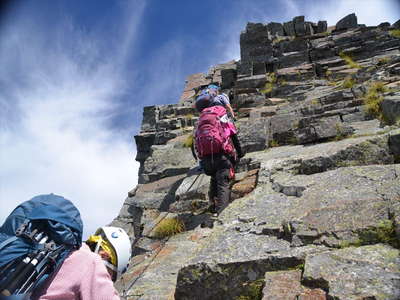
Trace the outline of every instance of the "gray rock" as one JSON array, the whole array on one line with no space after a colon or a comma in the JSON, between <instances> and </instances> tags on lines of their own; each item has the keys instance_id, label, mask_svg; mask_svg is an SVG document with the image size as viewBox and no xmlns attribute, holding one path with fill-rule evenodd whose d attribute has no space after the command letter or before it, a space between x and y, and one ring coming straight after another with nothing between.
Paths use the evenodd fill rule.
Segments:
<instances>
[{"instance_id":1,"label":"gray rock","mask_svg":"<svg viewBox=\"0 0 400 300\"><path fill-rule=\"evenodd\" d=\"M400 18L399 20L394 23L393 23L391 27L395 29L400 29Z\"/></svg>"},{"instance_id":2,"label":"gray rock","mask_svg":"<svg viewBox=\"0 0 400 300\"><path fill-rule=\"evenodd\" d=\"M151 253L147 258L142 260L137 263L130 266L127 271L116 283L116 288L120 291L127 290L126 298L138 300L169 299L174 297L175 290L178 272L189 259L193 256L198 245L198 241L190 239L192 233L186 233L170 238L167 243L158 245Z\"/></svg>"},{"instance_id":3,"label":"gray rock","mask_svg":"<svg viewBox=\"0 0 400 300\"><path fill-rule=\"evenodd\" d=\"M390 132L389 136L389 140L388 142L390 151L395 157L395 159L398 163L400 159L400 129L398 129Z\"/></svg>"},{"instance_id":4,"label":"gray rock","mask_svg":"<svg viewBox=\"0 0 400 300\"><path fill-rule=\"evenodd\" d=\"M385 96L383 101L381 105L382 112L386 122L390 123L388 124L393 124L400 123L400 93L396 93L395 95L391 96Z\"/></svg>"},{"instance_id":5,"label":"gray rock","mask_svg":"<svg viewBox=\"0 0 400 300\"><path fill-rule=\"evenodd\" d=\"M177 201L181 201L199 199L204 199L202 200L208 199L209 182L210 180L209 176L208 176L203 173L197 173L199 174L194 174L185 178L181 183L178 188L175 192L175 197Z\"/></svg>"},{"instance_id":6,"label":"gray rock","mask_svg":"<svg viewBox=\"0 0 400 300\"><path fill-rule=\"evenodd\" d=\"M316 254L307 256L304 271L304 281L313 286L317 286L329 290L328 296L335 299L370 299L393 300L400 298L400 291L399 287L400 277L400 265L399 250L385 245L377 245L367 246L356 248L352 247L340 250Z\"/></svg>"},{"instance_id":7,"label":"gray rock","mask_svg":"<svg viewBox=\"0 0 400 300\"><path fill-rule=\"evenodd\" d=\"M352 13L343 18L339 21L336 24L336 30L343 30L352 28L356 28L358 26L357 19L355 13Z\"/></svg>"},{"instance_id":8,"label":"gray rock","mask_svg":"<svg viewBox=\"0 0 400 300\"><path fill-rule=\"evenodd\" d=\"M294 36L296 35L294 26L293 21L291 21L287 22L283 23L283 24L285 35L290 36Z\"/></svg>"},{"instance_id":9,"label":"gray rock","mask_svg":"<svg viewBox=\"0 0 400 300\"><path fill-rule=\"evenodd\" d=\"M264 86L266 82L266 78L265 74L261 75L257 75L244 78L239 78L236 83L236 85L235 87L239 89L248 88L257 88L264 87Z\"/></svg>"},{"instance_id":10,"label":"gray rock","mask_svg":"<svg viewBox=\"0 0 400 300\"><path fill-rule=\"evenodd\" d=\"M265 96L266 95L258 94L240 94L236 96L232 102L233 106L234 104L238 109L243 108L258 107L266 105L267 101L268 101Z\"/></svg>"},{"instance_id":11,"label":"gray rock","mask_svg":"<svg viewBox=\"0 0 400 300\"><path fill-rule=\"evenodd\" d=\"M309 61L308 51L299 51L295 52L285 53L280 57L279 58L278 63L280 68L285 68L308 63Z\"/></svg>"},{"instance_id":12,"label":"gray rock","mask_svg":"<svg viewBox=\"0 0 400 300\"><path fill-rule=\"evenodd\" d=\"M153 145L152 148L152 155L145 160L143 164L143 168L141 173L139 177L139 183L146 183L154 181L169 176L173 176L186 173L195 163L195 162L192 156L190 148L180 148L176 147L172 144L167 145L163 145L159 146Z\"/></svg>"},{"instance_id":13,"label":"gray rock","mask_svg":"<svg viewBox=\"0 0 400 300\"><path fill-rule=\"evenodd\" d=\"M306 40L302 39L294 39L292 40L286 40L279 43L278 46L280 47L280 51L283 53L292 52L306 51L307 49L307 44Z\"/></svg>"},{"instance_id":14,"label":"gray rock","mask_svg":"<svg viewBox=\"0 0 400 300\"><path fill-rule=\"evenodd\" d=\"M238 136L242 147L245 152L259 151L263 150L267 147L269 139L269 129L270 125L269 120L260 118L239 123L239 132Z\"/></svg>"},{"instance_id":15,"label":"gray rock","mask_svg":"<svg viewBox=\"0 0 400 300\"><path fill-rule=\"evenodd\" d=\"M319 249L316 247L306 247L292 250L285 247L285 243L277 240L261 236L230 234L227 236L221 232L215 232L209 237L213 239L212 248L206 243L199 253L197 257L192 260L183 268L179 271L175 295L175 299L235 299L243 293L245 284L249 282L264 278L264 274L269 271L284 270L295 267L302 263L307 253L313 253ZM239 244L247 245L240 253L236 251ZM274 254L279 248L282 252ZM234 261L228 258L230 258L235 257Z\"/></svg>"},{"instance_id":16,"label":"gray rock","mask_svg":"<svg viewBox=\"0 0 400 300\"><path fill-rule=\"evenodd\" d=\"M318 21L318 23L317 28L315 33L322 33L327 31L327 21Z\"/></svg>"},{"instance_id":17,"label":"gray rock","mask_svg":"<svg viewBox=\"0 0 400 300\"><path fill-rule=\"evenodd\" d=\"M293 18L293 20L294 28L296 36L300 37L306 35L306 28L304 20L304 16L297 16Z\"/></svg>"},{"instance_id":18,"label":"gray rock","mask_svg":"<svg viewBox=\"0 0 400 300\"><path fill-rule=\"evenodd\" d=\"M270 122L271 126L271 130L270 141L276 143L280 145L293 143L295 139L295 131L299 125L300 117L294 114L284 114L280 115L272 116Z\"/></svg>"},{"instance_id":19,"label":"gray rock","mask_svg":"<svg viewBox=\"0 0 400 300\"><path fill-rule=\"evenodd\" d=\"M272 22L267 24L267 28L269 35L269 36L271 40L279 36L284 36L284 29L281 23Z\"/></svg>"},{"instance_id":20,"label":"gray rock","mask_svg":"<svg viewBox=\"0 0 400 300\"><path fill-rule=\"evenodd\" d=\"M222 80L221 84L221 88L224 89L228 89L233 87L235 83L237 77L237 73L236 69L223 69L225 70L221 70L221 80Z\"/></svg>"},{"instance_id":21,"label":"gray rock","mask_svg":"<svg viewBox=\"0 0 400 300\"><path fill-rule=\"evenodd\" d=\"M387 29L388 28L391 26L389 22L383 22L379 24L378 27L379 28Z\"/></svg>"},{"instance_id":22,"label":"gray rock","mask_svg":"<svg viewBox=\"0 0 400 300\"><path fill-rule=\"evenodd\" d=\"M150 131L154 131L157 123L159 119L159 107L157 106L145 106L143 112L143 117L141 129L142 132Z\"/></svg>"},{"instance_id":23,"label":"gray rock","mask_svg":"<svg viewBox=\"0 0 400 300\"><path fill-rule=\"evenodd\" d=\"M305 35L309 36L314 34L313 24L310 22L305 22Z\"/></svg>"}]
</instances>

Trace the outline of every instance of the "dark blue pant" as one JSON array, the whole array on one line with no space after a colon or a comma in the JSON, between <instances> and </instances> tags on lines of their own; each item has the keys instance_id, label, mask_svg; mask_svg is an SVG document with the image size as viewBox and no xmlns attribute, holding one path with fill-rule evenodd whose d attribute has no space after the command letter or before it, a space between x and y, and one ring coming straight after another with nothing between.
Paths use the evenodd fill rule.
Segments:
<instances>
[{"instance_id":1,"label":"dark blue pant","mask_svg":"<svg viewBox=\"0 0 400 300\"><path fill-rule=\"evenodd\" d=\"M205 172L205 174L211 176L210 184L209 197L211 205L215 204L215 210L218 214L229 204L230 200L230 180L229 175L232 164L228 157L224 155L219 154L215 154L202 158L202 166Z\"/></svg>"}]
</instances>

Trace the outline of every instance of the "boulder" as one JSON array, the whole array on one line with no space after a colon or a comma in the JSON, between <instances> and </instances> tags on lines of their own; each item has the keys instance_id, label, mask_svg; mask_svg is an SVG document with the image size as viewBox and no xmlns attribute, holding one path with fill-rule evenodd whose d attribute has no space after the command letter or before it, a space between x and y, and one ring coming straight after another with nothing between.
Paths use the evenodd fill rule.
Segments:
<instances>
[{"instance_id":1,"label":"boulder","mask_svg":"<svg viewBox=\"0 0 400 300\"><path fill-rule=\"evenodd\" d=\"M143 164L143 168L141 173L139 176L139 183L147 183L158 180L165 177L178 175L186 173L195 163L189 148L175 148L173 144L159 146L154 145L150 148L152 148L152 155L145 160Z\"/></svg>"},{"instance_id":2,"label":"boulder","mask_svg":"<svg viewBox=\"0 0 400 300\"><path fill-rule=\"evenodd\" d=\"M285 22L283 25L285 35L288 36L294 36L296 35L294 26L293 21L288 21L290 22Z\"/></svg>"},{"instance_id":3,"label":"boulder","mask_svg":"<svg viewBox=\"0 0 400 300\"><path fill-rule=\"evenodd\" d=\"M357 18L358 17L354 14L356 13L352 13L343 18L339 21L336 24L336 30L344 30L358 27Z\"/></svg>"},{"instance_id":4,"label":"boulder","mask_svg":"<svg viewBox=\"0 0 400 300\"><path fill-rule=\"evenodd\" d=\"M304 271L303 280L308 284L329 290L328 296L333 299L371 299L394 300L400 298L400 290L398 284L400 277L400 256L399 250L386 245L379 244L375 245L367 246L357 248L351 247L344 249L316 254L307 256Z\"/></svg>"},{"instance_id":5,"label":"boulder","mask_svg":"<svg viewBox=\"0 0 400 300\"><path fill-rule=\"evenodd\" d=\"M323 290L319 289L309 289L301 285L300 281L301 281L302 270L289 270L287 271L266 272L265 277L265 285L263 289L263 296L262 300L268 300L272 299L281 300L290 299L313 300L326 300L326 294Z\"/></svg>"},{"instance_id":6,"label":"boulder","mask_svg":"<svg viewBox=\"0 0 400 300\"><path fill-rule=\"evenodd\" d=\"M318 21L317 27L316 30L315 34L316 33L322 33L327 31L327 21Z\"/></svg>"},{"instance_id":7,"label":"boulder","mask_svg":"<svg viewBox=\"0 0 400 300\"><path fill-rule=\"evenodd\" d=\"M270 124L268 119L260 118L255 118L257 119L252 119L248 121L241 121L239 124L238 122L239 132L238 136L242 147L245 152L249 152L258 151L264 150L267 146L269 139L269 134L268 136L269 128Z\"/></svg>"},{"instance_id":8,"label":"boulder","mask_svg":"<svg viewBox=\"0 0 400 300\"><path fill-rule=\"evenodd\" d=\"M306 35L306 28L304 20L304 16L297 16L293 18L293 20L294 28L296 36L301 37Z\"/></svg>"},{"instance_id":9,"label":"boulder","mask_svg":"<svg viewBox=\"0 0 400 300\"><path fill-rule=\"evenodd\" d=\"M394 29L400 29L400 18L399 20L394 23L393 23L391 27Z\"/></svg>"},{"instance_id":10,"label":"boulder","mask_svg":"<svg viewBox=\"0 0 400 300\"><path fill-rule=\"evenodd\" d=\"M272 22L267 24L267 28L269 36L269 37L271 40L279 36L284 36L284 29L281 23Z\"/></svg>"},{"instance_id":11,"label":"boulder","mask_svg":"<svg viewBox=\"0 0 400 300\"><path fill-rule=\"evenodd\" d=\"M228 89L233 87L235 83L237 75L237 73L236 69L223 69L225 70L221 70L221 88L224 89Z\"/></svg>"},{"instance_id":12,"label":"boulder","mask_svg":"<svg viewBox=\"0 0 400 300\"><path fill-rule=\"evenodd\" d=\"M384 99L381 104L382 113L386 122L390 124L395 124L400 123L400 93L396 93L395 95L391 96L385 96Z\"/></svg>"}]
</instances>

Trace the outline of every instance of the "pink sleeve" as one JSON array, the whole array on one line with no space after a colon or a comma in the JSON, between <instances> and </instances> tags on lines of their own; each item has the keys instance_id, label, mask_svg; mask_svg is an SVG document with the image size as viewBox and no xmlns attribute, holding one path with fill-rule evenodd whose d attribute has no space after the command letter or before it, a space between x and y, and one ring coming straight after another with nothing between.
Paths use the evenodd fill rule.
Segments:
<instances>
[{"instance_id":1,"label":"pink sleeve","mask_svg":"<svg viewBox=\"0 0 400 300\"><path fill-rule=\"evenodd\" d=\"M107 271L105 266L99 257L92 260L93 268L88 268L87 272L83 277L80 288L81 294L81 300L90 300L94 299L99 300L119 300L120 298L114 287L110 276Z\"/></svg>"}]
</instances>

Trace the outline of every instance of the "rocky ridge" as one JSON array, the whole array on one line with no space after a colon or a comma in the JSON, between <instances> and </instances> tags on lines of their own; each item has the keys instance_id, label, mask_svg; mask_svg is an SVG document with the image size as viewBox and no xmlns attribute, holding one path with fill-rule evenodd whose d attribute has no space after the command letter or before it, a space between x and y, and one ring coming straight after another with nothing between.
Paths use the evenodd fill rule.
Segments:
<instances>
[{"instance_id":1,"label":"rocky ridge","mask_svg":"<svg viewBox=\"0 0 400 300\"><path fill-rule=\"evenodd\" d=\"M136 160L140 162L139 183L129 194L119 214L111 224L125 227L134 241L134 254L129 268L116 286L127 299L400 299L400 54L399 21L393 24L385 23L371 27L357 24L357 17L352 13L330 28L323 20L317 23L307 22L300 16L287 23L249 24L240 36L241 60L215 66L206 74L190 75L178 104L145 107L141 131L135 138L137 149ZM232 187L232 202L211 226L209 214L203 211L207 204L209 178L198 172L190 150L190 138L198 117L192 106L195 94L204 86L212 82L219 83L231 99L238 118L239 137L247 153L236 169L236 178ZM186 229L174 236L162 237L156 231L164 220L177 220Z\"/></svg>"}]
</instances>

